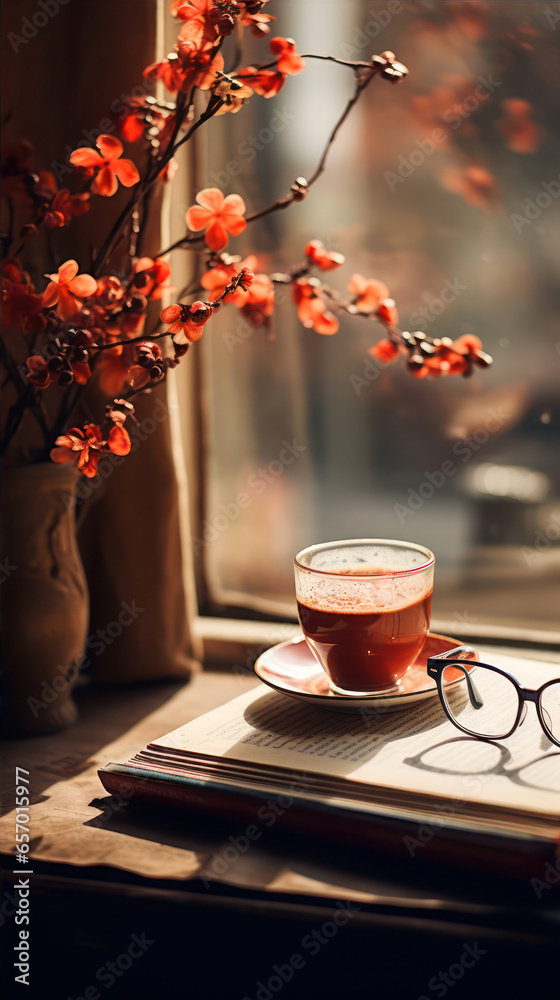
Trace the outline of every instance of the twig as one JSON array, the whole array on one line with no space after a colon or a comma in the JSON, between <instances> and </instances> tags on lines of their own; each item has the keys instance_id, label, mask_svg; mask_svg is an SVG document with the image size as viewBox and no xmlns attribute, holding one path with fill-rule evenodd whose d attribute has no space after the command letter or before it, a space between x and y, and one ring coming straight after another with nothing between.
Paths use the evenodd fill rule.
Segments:
<instances>
[{"instance_id":1,"label":"twig","mask_svg":"<svg viewBox=\"0 0 560 1000\"><path fill-rule=\"evenodd\" d=\"M332 130L315 171L307 182L308 189L318 179L325 169L330 149L339 131L363 92L377 73L376 69L372 69L371 64L366 64L372 72L366 78L357 81L355 91ZM298 191L291 191L287 196L279 199L272 204L246 217L247 223L255 221L268 215L275 211L286 208L298 199ZM185 249L194 249L204 243L204 237L187 232L186 234L169 246L159 251L157 256L163 256L178 248Z\"/></svg>"}]
</instances>

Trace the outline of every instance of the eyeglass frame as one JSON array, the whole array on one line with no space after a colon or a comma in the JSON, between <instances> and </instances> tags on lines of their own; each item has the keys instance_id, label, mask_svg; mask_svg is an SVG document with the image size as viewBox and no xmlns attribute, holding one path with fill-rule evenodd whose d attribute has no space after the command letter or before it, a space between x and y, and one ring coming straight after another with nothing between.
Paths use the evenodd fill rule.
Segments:
<instances>
[{"instance_id":1,"label":"eyeglass frame","mask_svg":"<svg viewBox=\"0 0 560 1000\"><path fill-rule=\"evenodd\" d=\"M534 702L540 725L550 742L560 748L560 740L553 736L543 717L541 702L542 693L549 687L555 684L560 686L560 677L551 679L536 689L526 688L507 670L474 659L463 659L462 656L475 652L471 647L463 646L429 657L426 663L427 675L435 680L441 704L448 719L454 726L467 735L484 740L508 739L523 722L526 716L527 702ZM494 735L482 735L465 728L455 718L448 707L443 687L443 672L446 666L453 666L455 663L465 667L480 666L506 677L515 687L518 699L518 709L515 720L510 730L504 734ZM472 681L469 670L464 675L468 688L471 704L475 707L476 694L473 699Z\"/></svg>"}]
</instances>

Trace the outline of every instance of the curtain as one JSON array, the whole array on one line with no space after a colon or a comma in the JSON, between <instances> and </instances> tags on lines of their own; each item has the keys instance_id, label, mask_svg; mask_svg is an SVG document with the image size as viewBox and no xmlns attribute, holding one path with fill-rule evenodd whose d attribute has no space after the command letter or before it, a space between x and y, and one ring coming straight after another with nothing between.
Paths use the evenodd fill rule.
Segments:
<instances>
[{"instance_id":1,"label":"curtain","mask_svg":"<svg viewBox=\"0 0 560 1000\"><path fill-rule=\"evenodd\" d=\"M95 679L117 682L189 676L197 667L198 651L192 632L185 594L179 518L179 490L175 471L166 387L162 386L137 402L138 430L132 433L134 451L126 459L108 464L99 480L83 482L79 539L90 588L91 613L87 654ZM158 4L148 0L98 0L94 3L54 3L40 8L31 0L4 5L3 24L7 55L4 70L3 119L9 118L4 133L5 144L28 138L33 142L36 168L52 171L63 188L71 150L81 145L92 145L100 132L116 132L114 117L126 99L147 92L141 70L155 59ZM92 249L98 246L129 194L121 189L112 199L95 198L90 212L64 229L55 231L53 242L57 264L73 256L80 262L80 271L87 271ZM144 256L157 252L160 238L158 218L150 227L141 251ZM104 402L94 391L89 397L82 417L101 416ZM44 260L39 249L29 265L35 276L51 269L46 247ZM140 163L140 146L126 151ZM152 213L157 217L159 204L153 203Z\"/></svg>"}]
</instances>

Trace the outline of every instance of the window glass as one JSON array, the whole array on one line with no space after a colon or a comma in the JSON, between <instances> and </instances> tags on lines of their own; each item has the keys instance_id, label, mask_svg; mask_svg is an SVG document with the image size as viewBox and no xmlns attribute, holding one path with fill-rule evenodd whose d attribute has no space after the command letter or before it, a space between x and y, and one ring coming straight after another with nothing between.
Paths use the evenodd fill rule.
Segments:
<instances>
[{"instance_id":1,"label":"window glass","mask_svg":"<svg viewBox=\"0 0 560 1000\"><path fill-rule=\"evenodd\" d=\"M463 377L415 380L400 362L384 369L367 354L384 330L366 319L347 317L334 337L301 327L289 291L279 288L276 314L269 325L255 329L240 311L228 306L202 340L206 418L207 463L204 518L193 544L203 558L210 594L218 603L293 614L292 556L299 548L316 541L363 536L401 538L427 545L437 554L434 613L481 627L486 621L556 627L560 593L559 406L560 346L558 299L560 186L558 129L560 94L560 7L536 2L297 2L283 0L268 9L278 17L272 33L297 38L298 50L361 60L389 48L409 67L410 76L396 87L376 78L340 134L325 172L305 201L254 224L229 246L233 252L258 254L260 271L285 271L300 260L311 237L346 255L347 263L328 277L342 291L355 272L384 281L398 305L401 329L423 330L436 337L476 333L495 360L493 368ZM329 131L353 89L353 74L348 68L308 59L305 72L290 79L274 100L253 97L237 116L227 115L210 124L197 184L242 194L252 212L285 194L296 176L312 174ZM266 43L258 43L246 61L265 61Z\"/></svg>"}]
</instances>

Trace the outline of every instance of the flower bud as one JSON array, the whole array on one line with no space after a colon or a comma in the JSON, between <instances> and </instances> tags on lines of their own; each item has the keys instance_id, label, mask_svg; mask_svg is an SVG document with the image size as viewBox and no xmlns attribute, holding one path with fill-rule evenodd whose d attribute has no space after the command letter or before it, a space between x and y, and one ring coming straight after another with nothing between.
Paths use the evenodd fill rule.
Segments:
<instances>
[{"instance_id":1,"label":"flower bud","mask_svg":"<svg viewBox=\"0 0 560 1000\"><path fill-rule=\"evenodd\" d=\"M145 296L139 293L130 297L125 304L125 308L135 312L143 311L147 305L147 300Z\"/></svg>"},{"instance_id":2,"label":"flower bud","mask_svg":"<svg viewBox=\"0 0 560 1000\"><path fill-rule=\"evenodd\" d=\"M195 301L189 308L190 317L192 321L198 325L207 321L210 317L212 313L212 308L202 301Z\"/></svg>"},{"instance_id":3,"label":"flower bud","mask_svg":"<svg viewBox=\"0 0 560 1000\"><path fill-rule=\"evenodd\" d=\"M408 358L407 363L408 367L413 371L422 369L424 366L424 358L419 354L413 354Z\"/></svg>"},{"instance_id":4,"label":"flower bud","mask_svg":"<svg viewBox=\"0 0 560 1000\"><path fill-rule=\"evenodd\" d=\"M293 200L298 201L302 201L307 196L309 187L308 182L304 177L298 177L291 186L291 191L293 195Z\"/></svg>"},{"instance_id":5,"label":"flower bud","mask_svg":"<svg viewBox=\"0 0 560 1000\"><path fill-rule=\"evenodd\" d=\"M89 352L85 348L81 347L76 347L73 351L73 360L77 362L83 363L87 363L89 360Z\"/></svg>"},{"instance_id":6,"label":"flower bud","mask_svg":"<svg viewBox=\"0 0 560 1000\"><path fill-rule=\"evenodd\" d=\"M48 361L48 368L51 373L55 374L59 374L64 371L68 369L68 364L65 358L61 355L56 355Z\"/></svg>"}]
</instances>

